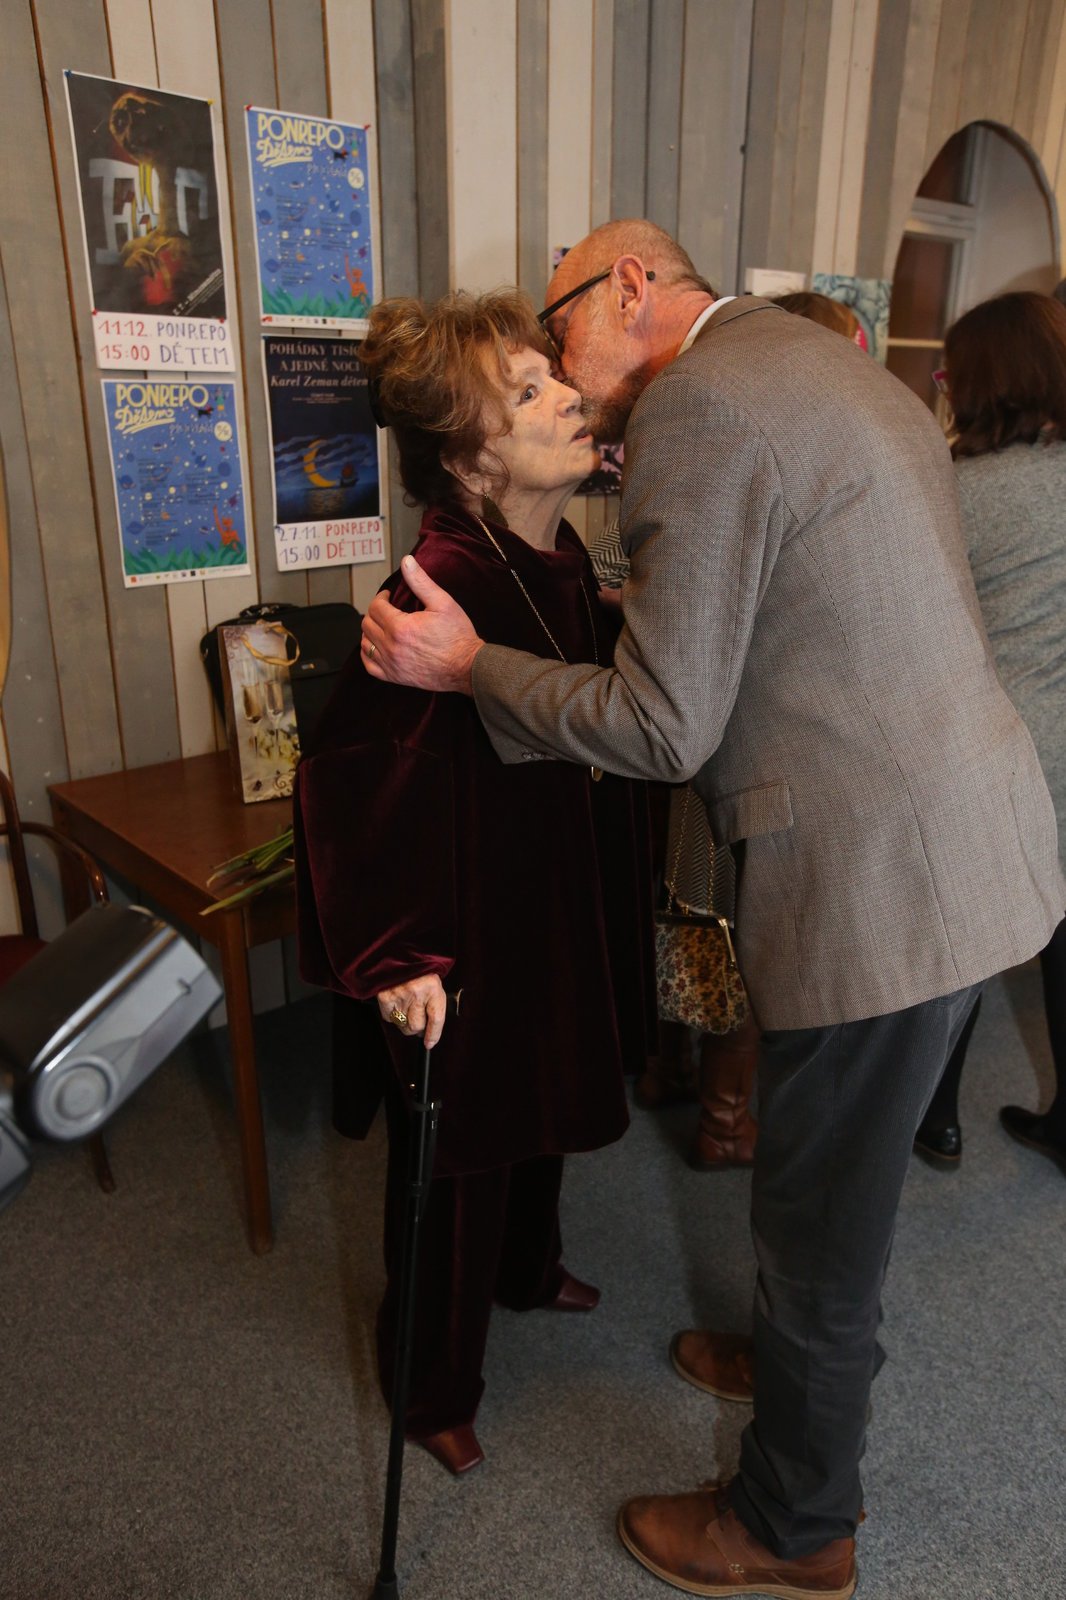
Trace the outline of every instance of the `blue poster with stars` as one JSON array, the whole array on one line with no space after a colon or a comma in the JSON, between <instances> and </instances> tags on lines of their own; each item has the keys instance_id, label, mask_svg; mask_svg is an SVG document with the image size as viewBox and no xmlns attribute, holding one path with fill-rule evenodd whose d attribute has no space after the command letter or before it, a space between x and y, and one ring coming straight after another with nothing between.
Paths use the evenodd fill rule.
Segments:
<instances>
[{"instance_id":1,"label":"blue poster with stars","mask_svg":"<svg viewBox=\"0 0 1066 1600\"><path fill-rule=\"evenodd\" d=\"M374 297L371 207L366 128L359 125L248 106L246 115L262 318L263 325L363 330Z\"/></svg>"},{"instance_id":2,"label":"blue poster with stars","mask_svg":"<svg viewBox=\"0 0 1066 1600\"><path fill-rule=\"evenodd\" d=\"M187 379L103 380L103 388L126 587L249 574L243 483L236 424L235 384L227 379L203 382Z\"/></svg>"}]
</instances>

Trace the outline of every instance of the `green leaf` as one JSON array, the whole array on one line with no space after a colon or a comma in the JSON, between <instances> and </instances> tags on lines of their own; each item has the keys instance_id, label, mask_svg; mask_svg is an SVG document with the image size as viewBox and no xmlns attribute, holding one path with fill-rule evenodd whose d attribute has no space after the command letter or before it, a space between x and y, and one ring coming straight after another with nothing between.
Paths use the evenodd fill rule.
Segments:
<instances>
[{"instance_id":1,"label":"green leaf","mask_svg":"<svg viewBox=\"0 0 1066 1600\"><path fill-rule=\"evenodd\" d=\"M291 880L294 875L294 865L291 861L284 864L281 869L266 877L257 879L253 882L246 885L227 897L203 909L199 915L203 916L210 915L220 910L229 909L253 898L270 887Z\"/></svg>"}]
</instances>

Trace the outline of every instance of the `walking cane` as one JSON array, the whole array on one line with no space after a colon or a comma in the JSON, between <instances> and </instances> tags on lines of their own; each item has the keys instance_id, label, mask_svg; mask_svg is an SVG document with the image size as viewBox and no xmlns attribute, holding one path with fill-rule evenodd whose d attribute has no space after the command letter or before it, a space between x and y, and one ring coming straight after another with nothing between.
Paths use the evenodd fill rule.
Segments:
<instances>
[{"instance_id":1,"label":"walking cane","mask_svg":"<svg viewBox=\"0 0 1066 1600\"><path fill-rule=\"evenodd\" d=\"M441 1100L431 1100L431 1050L422 1048L420 1074L412 1110L412 1132L408 1169L408 1182L400 1261L400 1280L394 1385L379 1570L370 1600L398 1600L400 1593L395 1565L405 1439L405 1428L413 1340L418 1236L431 1179ZM457 1016L461 992L448 997L448 1012Z\"/></svg>"}]
</instances>

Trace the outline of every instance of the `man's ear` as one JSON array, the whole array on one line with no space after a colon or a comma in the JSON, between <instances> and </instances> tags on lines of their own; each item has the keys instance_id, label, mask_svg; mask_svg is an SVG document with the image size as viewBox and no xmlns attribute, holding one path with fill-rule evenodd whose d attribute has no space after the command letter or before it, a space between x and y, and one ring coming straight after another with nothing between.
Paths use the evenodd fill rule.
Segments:
<instances>
[{"instance_id":1,"label":"man's ear","mask_svg":"<svg viewBox=\"0 0 1066 1600\"><path fill-rule=\"evenodd\" d=\"M631 331L646 309L648 293L648 280L644 265L640 258L632 255L618 257L612 268L612 286L619 298L620 315L626 332Z\"/></svg>"}]
</instances>

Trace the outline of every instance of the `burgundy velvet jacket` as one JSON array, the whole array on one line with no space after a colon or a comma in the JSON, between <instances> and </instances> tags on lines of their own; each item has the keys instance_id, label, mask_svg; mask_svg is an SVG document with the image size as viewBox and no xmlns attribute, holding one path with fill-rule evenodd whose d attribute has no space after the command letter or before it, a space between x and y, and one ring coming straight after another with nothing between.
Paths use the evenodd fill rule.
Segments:
<instances>
[{"instance_id":1,"label":"burgundy velvet jacket","mask_svg":"<svg viewBox=\"0 0 1066 1600\"><path fill-rule=\"evenodd\" d=\"M381 989L432 971L463 1000L433 1053L436 1085L443 1098L435 1171L448 1174L484 1170L536 1156L595 1148L619 1138L628 1123L622 1072L642 1069L654 1020L653 934L645 786L608 775L595 784L586 768L546 759L504 767L491 747L471 699L382 684L366 675L355 652L297 770L296 847L300 964L305 979L367 1002ZM564 522L554 552L537 551L505 528L492 524L506 564L471 517L454 509L429 509L415 552L422 566L462 604L482 638L557 659L551 643L508 566L513 566L567 661L610 661L615 629L596 599L596 583L581 541ZM386 1025L369 1036L386 1044L402 1083L412 1080L419 1045ZM399 575L388 581L394 603L409 611L419 605ZM375 1086L363 1028L360 1062L369 1089Z\"/></svg>"}]
</instances>

